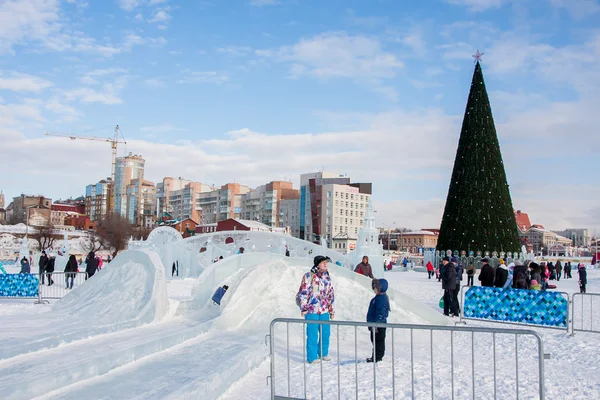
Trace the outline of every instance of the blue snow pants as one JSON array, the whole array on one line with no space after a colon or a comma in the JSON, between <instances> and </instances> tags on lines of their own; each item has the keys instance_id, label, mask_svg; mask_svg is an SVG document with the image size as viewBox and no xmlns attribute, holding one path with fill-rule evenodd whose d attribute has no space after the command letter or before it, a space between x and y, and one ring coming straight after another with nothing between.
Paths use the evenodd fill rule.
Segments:
<instances>
[{"instance_id":1,"label":"blue snow pants","mask_svg":"<svg viewBox=\"0 0 600 400\"><path fill-rule=\"evenodd\" d=\"M306 350L307 354L307 361L311 362L321 357L321 355L324 357L328 355L329 342L330 336L330 325L307 324L306 330L307 334ZM329 313L322 314L306 314L305 319L308 320L322 320L329 321L330 319ZM321 337L319 337L319 333L321 330ZM322 348L322 354L320 353Z\"/></svg>"}]
</instances>

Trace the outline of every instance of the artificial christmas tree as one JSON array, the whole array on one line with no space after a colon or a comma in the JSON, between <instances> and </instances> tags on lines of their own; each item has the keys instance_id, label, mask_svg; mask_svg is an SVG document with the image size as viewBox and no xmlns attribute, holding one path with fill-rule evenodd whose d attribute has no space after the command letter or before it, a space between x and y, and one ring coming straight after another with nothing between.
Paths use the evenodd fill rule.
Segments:
<instances>
[{"instance_id":1,"label":"artificial christmas tree","mask_svg":"<svg viewBox=\"0 0 600 400\"><path fill-rule=\"evenodd\" d=\"M480 56L479 51L476 56L476 63L467 104L443 217L437 246L438 250L468 251L511 252L519 251L521 245L519 240L515 218L498 140L479 60Z\"/></svg>"}]
</instances>

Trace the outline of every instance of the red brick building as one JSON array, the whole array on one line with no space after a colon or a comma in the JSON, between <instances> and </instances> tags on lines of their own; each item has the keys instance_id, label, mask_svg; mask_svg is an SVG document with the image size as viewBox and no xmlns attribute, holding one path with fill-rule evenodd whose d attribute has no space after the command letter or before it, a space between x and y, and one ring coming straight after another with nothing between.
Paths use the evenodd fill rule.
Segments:
<instances>
[{"instance_id":1,"label":"red brick building","mask_svg":"<svg viewBox=\"0 0 600 400\"><path fill-rule=\"evenodd\" d=\"M64 225L68 226L72 226L79 230L95 230L95 223L90 220L89 216L84 215L80 214L70 213L65 216L64 221Z\"/></svg>"}]
</instances>

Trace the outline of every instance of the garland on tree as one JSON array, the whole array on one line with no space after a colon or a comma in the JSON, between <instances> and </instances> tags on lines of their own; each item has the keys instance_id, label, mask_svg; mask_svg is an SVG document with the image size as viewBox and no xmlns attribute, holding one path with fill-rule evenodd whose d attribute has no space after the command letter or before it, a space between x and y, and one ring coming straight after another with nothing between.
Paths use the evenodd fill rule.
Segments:
<instances>
[{"instance_id":1,"label":"garland on tree","mask_svg":"<svg viewBox=\"0 0 600 400\"><path fill-rule=\"evenodd\" d=\"M439 235L437 249L441 250L514 252L519 250L520 244L515 217L499 144L481 68L479 61L480 53L475 56L476 63L458 145L455 161Z\"/></svg>"}]
</instances>

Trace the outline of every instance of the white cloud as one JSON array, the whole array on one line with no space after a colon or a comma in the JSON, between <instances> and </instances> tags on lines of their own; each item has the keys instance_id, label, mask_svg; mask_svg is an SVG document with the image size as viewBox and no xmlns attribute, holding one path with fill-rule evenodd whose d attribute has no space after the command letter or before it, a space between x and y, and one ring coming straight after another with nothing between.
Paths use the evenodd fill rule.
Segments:
<instances>
[{"instance_id":1,"label":"white cloud","mask_svg":"<svg viewBox=\"0 0 600 400\"><path fill-rule=\"evenodd\" d=\"M141 127L140 130L141 132L152 133L163 133L180 132L184 132L188 130L181 128L179 128L170 123L159 125L153 126L149 126Z\"/></svg>"},{"instance_id":2,"label":"white cloud","mask_svg":"<svg viewBox=\"0 0 600 400\"><path fill-rule=\"evenodd\" d=\"M219 85L229 82L229 78L226 74L216 71L201 71L184 70L182 73L182 77L176 82L180 84L189 83L211 83Z\"/></svg>"},{"instance_id":3,"label":"white cloud","mask_svg":"<svg viewBox=\"0 0 600 400\"><path fill-rule=\"evenodd\" d=\"M163 23L170 20L172 18L170 14L164 9L157 9L154 14L152 18L148 20L148 22L153 23Z\"/></svg>"},{"instance_id":4,"label":"white cloud","mask_svg":"<svg viewBox=\"0 0 600 400\"><path fill-rule=\"evenodd\" d=\"M244 46L229 46L225 47L217 48L217 53L227 54L235 56L245 56L250 54L254 50L250 47Z\"/></svg>"},{"instance_id":5,"label":"white cloud","mask_svg":"<svg viewBox=\"0 0 600 400\"><path fill-rule=\"evenodd\" d=\"M94 89L87 87L80 88L66 91L62 94L68 99L71 100L79 100L86 103L101 103L109 105L122 104L122 100L118 96L118 95L111 90L98 91Z\"/></svg>"},{"instance_id":6,"label":"white cloud","mask_svg":"<svg viewBox=\"0 0 600 400\"><path fill-rule=\"evenodd\" d=\"M6 76L0 72L0 90L9 90L17 92L33 92L38 93L53 85L51 82L36 76L16 72L12 72L9 76Z\"/></svg>"},{"instance_id":7,"label":"white cloud","mask_svg":"<svg viewBox=\"0 0 600 400\"><path fill-rule=\"evenodd\" d=\"M143 0L118 0L119 6L126 11L130 12L132 11L143 4Z\"/></svg>"},{"instance_id":8,"label":"white cloud","mask_svg":"<svg viewBox=\"0 0 600 400\"><path fill-rule=\"evenodd\" d=\"M476 12L485 11L489 9L498 8L502 7L505 4L510 2L512 0L445 0L450 4L467 7L471 11Z\"/></svg>"},{"instance_id":9,"label":"white cloud","mask_svg":"<svg viewBox=\"0 0 600 400\"><path fill-rule=\"evenodd\" d=\"M276 0L251 0L250 3L253 6L261 7L264 6L268 6L281 4Z\"/></svg>"},{"instance_id":10,"label":"white cloud","mask_svg":"<svg viewBox=\"0 0 600 400\"><path fill-rule=\"evenodd\" d=\"M134 20L139 22L144 21L144 18L142 14L140 13L139 13L135 15Z\"/></svg>"},{"instance_id":11,"label":"white cloud","mask_svg":"<svg viewBox=\"0 0 600 400\"><path fill-rule=\"evenodd\" d=\"M76 120L80 115L74 108L66 104L62 103L58 97L53 97L46 102L44 106L46 110L50 111L58 115L62 116L62 121L68 122Z\"/></svg>"},{"instance_id":12,"label":"white cloud","mask_svg":"<svg viewBox=\"0 0 600 400\"><path fill-rule=\"evenodd\" d=\"M341 77L352 78L387 78L394 77L399 69L404 68L404 63L396 58L393 54L383 50L381 44L378 40L362 36L350 36L343 33L325 33L309 39L302 39L295 45L282 47L276 50L260 50L255 53L260 56L271 57L291 64L290 71L295 76L307 74L321 78Z\"/></svg>"},{"instance_id":13,"label":"white cloud","mask_svg":"<svg viewBox=\"0 0 600 400\"><path fill-rule=\"evenodd\" d=\"M564 8L570 13L573 18L580 19L596 14L600 11L600 4L595 0L549 0L553 7L558 8Z\"/></svg>"},{"instance_id":14,"label":"white cloud","mask_svg":"<svg viewBox=\"0 0 600 400\"><path fill-rule=\"evenodd\" d=\"M151 88L163 88L167 87L166 83L162 79L158 78L150 78L143 81L143 84Z\"/></svg>"}]
</instances>

